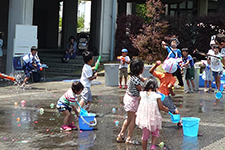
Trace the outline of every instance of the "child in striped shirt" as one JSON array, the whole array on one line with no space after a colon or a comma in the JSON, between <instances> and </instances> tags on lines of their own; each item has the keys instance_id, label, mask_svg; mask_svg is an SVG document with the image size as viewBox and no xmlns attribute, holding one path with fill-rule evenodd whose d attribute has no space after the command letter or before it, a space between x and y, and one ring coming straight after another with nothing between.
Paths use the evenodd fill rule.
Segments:
<instances>
[{"instance_id":1,"label":"child in striped shirt","mask_svg":"<svg viewBox=\"0 0 225 150\"><path fill-rule=\"evenodd\" d=\"M84 88L84 87L81 82L75 81L77 82L73 82L71 88L58 100L57 107L60 113L61 111L65 116L63 123L63 125L61 127L62 130L71 131L73 129L77 129L77 127L73 125L72 121L71 120L71 110L73 109L78 117L79 117L79 113L76 108L75 105L75 104L77 100L78 99L76 95L79 95L82 91Z\"/></svg>"}]
</instances>

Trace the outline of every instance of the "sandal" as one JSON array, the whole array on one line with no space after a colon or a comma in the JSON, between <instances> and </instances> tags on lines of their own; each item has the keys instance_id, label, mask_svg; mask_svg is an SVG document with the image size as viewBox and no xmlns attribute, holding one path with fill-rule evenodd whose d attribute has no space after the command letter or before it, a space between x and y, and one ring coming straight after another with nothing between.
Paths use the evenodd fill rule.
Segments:
<instances>
[{"instance_id":1,"label":"sandal","mask_svg":"<svg viewBox=\"0 0 225 150\"><path fill-rule=\"evenodd\" d=\"M156 150L155 144L154 146L153 144L150 148L150 150Z\"/></svg>"},{"instance_id":2,"label":"sandal","mask_svg":"<svg viewBox=\"0 0 225 150\"><path fill-rule=\"evenodd\" d=\"M126 143L127 144L140 145L142 143L137 142L139 141L133 140L126 140L125 144Z\"/></svg>"},{"instance_id":3,"label":"sandal","mask_svg":"<svg viewBox=\"0 0 225 150\"><path fill-rule=\"evenodd\" d=\"M125 137L122 137L122 135L118 135L118 137L116 139L117 142L122 143L120 142L125 142Z\"/></svg>"}]
</instances>

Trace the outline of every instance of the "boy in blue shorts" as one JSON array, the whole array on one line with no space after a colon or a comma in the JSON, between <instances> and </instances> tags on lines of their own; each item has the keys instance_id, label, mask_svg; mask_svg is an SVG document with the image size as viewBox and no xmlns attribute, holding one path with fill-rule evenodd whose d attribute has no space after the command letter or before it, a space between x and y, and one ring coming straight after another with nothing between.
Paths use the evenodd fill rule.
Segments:
<instances>
[{"instance_id":1,"label":"boy in blue shorts","mask_svg":"<svg viewBox=\"0 0 225 150\"><path fill-rule=\"evenodd\" d=\"M95 66L93 67L91 67L94 61L93 57L93 53L89 51L84 51L82 55L83 55L83 59L85 63L83 67L80 82L83 84L84 88L84 89L81 94L81 99L80 103L81 107L88 111L92 100L92 94L90 89L91 85L91 81L97 78L97 73L95 73L94 76L92 70L96 69L95 68Z\"/></svg>"}]
</instances>

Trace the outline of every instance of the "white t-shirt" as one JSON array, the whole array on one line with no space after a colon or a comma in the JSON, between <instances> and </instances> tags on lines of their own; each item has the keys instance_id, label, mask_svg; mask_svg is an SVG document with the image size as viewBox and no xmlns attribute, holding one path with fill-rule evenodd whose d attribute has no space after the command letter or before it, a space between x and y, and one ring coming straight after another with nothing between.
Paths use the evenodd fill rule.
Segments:
<instances>
[{"instance_id":1,"label":"white t-shirt","mask_svg":"<svg viewBox=\"0 0 225 150\"><path fill-rule=\"evenodd\" d=\"M222 48L221 51L221 57L225 57L225 48Z\"/></svg>"},{"instance_id":2,"label":"white t-shirt","mask_svg":"<svg viewBox=\"0 0 225 150\"><path fill-rule=\"evenodd\" d=\"M124 65L122 60L121 58L120 63L119 69L123 68L127 68L128 66L129 65L125 62ZM130 61L130 60L129 56L126 56L125 59L125 61L129 61Z\"/></svg>"},{"instance_id":3,"label":"white t-shirt","mask_svg":"<svg viewBox=\"0 0 225 150\"><path fill-rule=\"evenodd\" d=\"M82 73L80 82L82 83L84 87L91 87L91 81L88 79L93 76L91 75L93 74L92 71L92 69L90 65L84 64L84 65L82 69Z\"/></svg>"},{"instance_id":4,"label":"white t-shirt","mask_svg":"<svg viewBox=\"0 0 225 150\"><path fill-rule=\"evenodd\" d=\"M223 71L222 63L220 58L212 57L210 57L211 61L211 70L215 72L219 72ZM216 55L211 53L211 55L212 55L216 56L221 57L221 54L219 53Z\"/></svg>"}]
</instances>

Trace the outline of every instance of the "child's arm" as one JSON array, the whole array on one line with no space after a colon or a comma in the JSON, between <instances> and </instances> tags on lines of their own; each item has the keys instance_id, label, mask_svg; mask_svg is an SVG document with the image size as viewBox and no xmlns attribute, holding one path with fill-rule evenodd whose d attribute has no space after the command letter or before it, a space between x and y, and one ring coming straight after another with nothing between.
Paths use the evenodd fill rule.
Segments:
<instances>
[{"instance_id":1,"label":"child's arm","mask_svg":"<svg viewBox=\"0 0 225 150\"><path fill-rule=\"evenodd\" d=\"M169 112L169 109L162 104L161 99L162 98L157 98L157 101L159 109L167 113Z\"/></svg>"},{"instance_id":2,"label":"child's arm","mask_svg":"<svg viewBox=\"0 0 225 150\"><path fill-rule=\"evenodd\" d=\"M180 66L183 67L187 66L190 62L190 60L186 60L188 61L184 64Z\"/></svg>"},{"instance_id":3,"label":"child's arm","mask_svg":"<svg viewBox=\"0 0 225 150\"><path fill-rule=\"evenodd\" d=\"M78 117L79 117L79 113L76 108L75 105L72 105L72 107L75 112L77 116Z\"/></svg>"},{"instance_id":4,"label":"child's arm","mask_svg":"<svg viewBox=\"0 0 225 150\"><path fill-rule=\"evenodd\" d=\"M175 96L175 93L174 93L172 88L173 86L174 85L170 83L168 86L169 91L172 96Z\"/></svg>"},{"instance_id":5,"label":"child's arm","mask_svg":"<svg viewBox=\"0 0 225 150\"><path fill-rule=\"evenodd\" d=\"M166 45L167 45L165 41L162 41L162 48L166 49Z\"/></svg>"},{"instance_id":6,"label":"child's arm","mask_svg":"<svg viewBox=\"0 0 225 150\"><path fill-rule=\"evenodd\" d=\"M140 79L142 82L146 82L145 81L147 78L140 77Z\"/></svg>"},{"instance_id":7,"label":"child's arm","mask_svg":"<svg viewBox=\"0 0 225 150\"><path fill-rule=\"evenodd\" d=\"M137 89L140 91L142 91L142 86L140 85L136 85Z\"/></svg>"},{"instance_id":8,"label":"child's arm","mask_svg":"<svg viewBox=\"0 0 225 150\"><path fill-rule=\"evenodd\" d=\"M159 60L155 62L157 63L151 68L150 67L149 73L153 74L154 70L161 64L161 61Z\"/></svg>"},{"instance_id":9,"label":"child's arm","mask_svg":"<svg viewBox=\"0 0 225 150\"><path fill-rule=\"evenodd\" d=\"M90 81L91 81L97 78L97 73L94 74L94 75L88 78Z\"/></svg>"}]
</instances>

